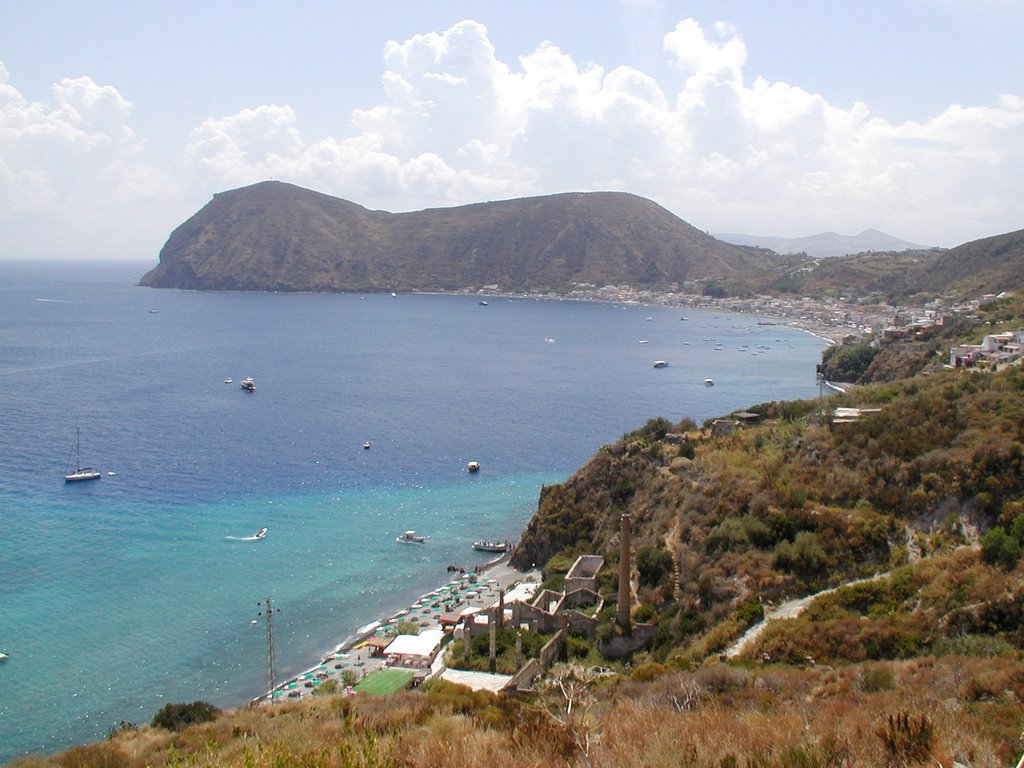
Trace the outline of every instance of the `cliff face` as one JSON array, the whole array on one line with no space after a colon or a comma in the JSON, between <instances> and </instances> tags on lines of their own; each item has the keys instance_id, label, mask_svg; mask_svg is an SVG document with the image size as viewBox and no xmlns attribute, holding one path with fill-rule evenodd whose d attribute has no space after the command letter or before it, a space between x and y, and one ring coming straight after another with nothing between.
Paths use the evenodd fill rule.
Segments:
<instances>
[{"instance_id":1,"label":"cliff face","mask_svg":"<svg viewBox=\"0 0 1024 768\"><path fill-rule=\"evenodd\" d=\"M350 202L279 182L265 182L220 194L172 233L160 254L160 264L142 278L141 285L192 289L317 291L448 291L496 284L503 291L560 290L581 283L667 289L693 279L721 276L766 264L768 252L723 243L698 230L649 200L624 193L571 193L398 214L369 210Z\"/></svg>"}]
</instances>

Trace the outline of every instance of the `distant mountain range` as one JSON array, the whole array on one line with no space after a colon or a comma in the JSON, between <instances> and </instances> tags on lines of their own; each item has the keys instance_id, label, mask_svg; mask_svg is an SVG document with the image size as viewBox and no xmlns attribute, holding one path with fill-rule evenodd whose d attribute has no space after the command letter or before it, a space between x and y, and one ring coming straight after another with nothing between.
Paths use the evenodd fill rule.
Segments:
<instances>
[{"instance_id":1,"label":"distant mountain range","mask_svg":"<svg viewBox=\"0 0 1024 768\"><path fill-rule=\"evenodd\" d=\"M850 236L829 232L804 237L794 238L740 234L716 234L715 237L723 241L739 245L767 248L779 254L792 254L805 253L809 256L819 258L827 258L866 252L898 252L908 250L923 250L928 247L901 240L874 229L867 229L857 235Z\"/></svg>"},{"instance_id":2,"label":"distant mountain range","mask_svg":"<svg viewBox=\"0 0 1024 768\"><path fill-rule=\"evenodd\" d=\"M769 265L774 255L766 251L722 242L695 228L650 200L619 192L571 193L403 213L374 212L354 203L281 182L265 182L215 195L212 201L173 231L160 254L160 264L142 278L141 285L190 289L307 291L455 291L490 286L505 292L565 290L581 284L630 286L642 289L675 289L688 281L724 277Z\"/></svg>"}]
</instances>

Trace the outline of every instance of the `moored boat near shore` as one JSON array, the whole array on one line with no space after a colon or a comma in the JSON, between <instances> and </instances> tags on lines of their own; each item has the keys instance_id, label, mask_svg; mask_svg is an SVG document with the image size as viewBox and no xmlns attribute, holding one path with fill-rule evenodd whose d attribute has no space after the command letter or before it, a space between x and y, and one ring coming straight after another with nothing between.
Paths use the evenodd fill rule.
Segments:
<instances>
[{"instance_id":1,"label":"moored boat near shore","mask_svg":"<svg viewBox=\"0 0 1024 768\"><path fill-rule=\"evenodd\" d=\"M473 549L484 552L499 553L507 552L511 549L511 545L506 541L498 542L500 541L478 540L473 543Z\"/></svg>"}]
</instances>

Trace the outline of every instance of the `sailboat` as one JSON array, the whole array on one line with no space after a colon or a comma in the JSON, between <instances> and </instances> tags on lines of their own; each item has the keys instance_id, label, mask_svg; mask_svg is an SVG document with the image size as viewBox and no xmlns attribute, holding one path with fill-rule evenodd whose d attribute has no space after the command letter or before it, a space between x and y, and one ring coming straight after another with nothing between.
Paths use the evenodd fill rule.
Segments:
<instances>
[{"instance_id":1,"label":"sailboat","mask_svg":"<svg viewBox=\"0 0 1024 768\"><path fill-rule=\"evenodd\" d=\"M66 483L71 482L100 479L102 473L91 467L84 467L81 465L80 450L80 429L76 427L76 436L75 445L73 450L76 457L76 469L70 472L70 455L69 457L64 478Z\"/></svg>"}]
</instances>

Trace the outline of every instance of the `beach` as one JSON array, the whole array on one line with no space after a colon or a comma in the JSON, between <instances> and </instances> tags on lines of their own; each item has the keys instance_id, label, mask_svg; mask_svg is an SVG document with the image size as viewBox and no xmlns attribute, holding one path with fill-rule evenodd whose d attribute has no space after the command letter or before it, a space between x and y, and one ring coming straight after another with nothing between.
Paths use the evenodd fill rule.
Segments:
<instances>
[{"instance_id":1,"label":"beach","mask_svg":"<svg viewBox=\"0 0 1024 768\"><path fill-rule=\"evenodd\" d=\"M252 704L269 704L300 699L312 695L318 687L330 681L336 682L339 692L354 693L352 685L372 672L387 666L386 659L379 651L394 637L394 629L399 623L408 622L416 624L421 634L431 630L441 631L441 613L479 610L497 603L501 594L515 588L517 594L532 595L540 585L542 579L539 571L522 572L508 564L509 557L507 553L492 561L469 569L450 570L451 578L410 605L386 618L371 622L324 655L321 663L275 686L272 690L254 699ZM440 674L440 661L435 661L430 674Z\"/></svg>"}]
</instances>

